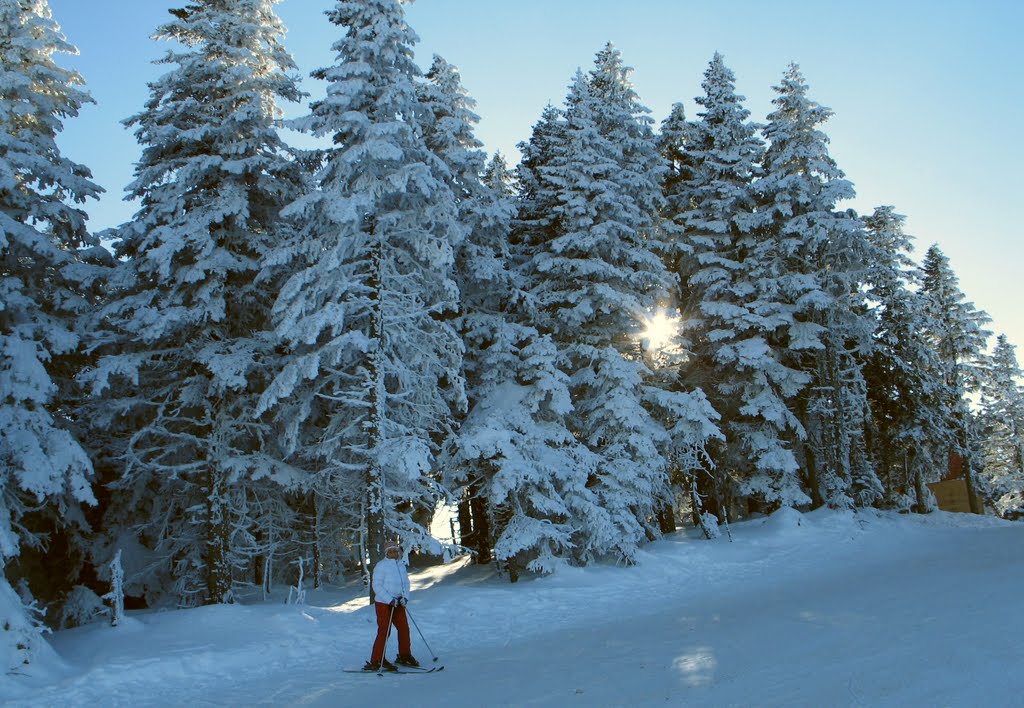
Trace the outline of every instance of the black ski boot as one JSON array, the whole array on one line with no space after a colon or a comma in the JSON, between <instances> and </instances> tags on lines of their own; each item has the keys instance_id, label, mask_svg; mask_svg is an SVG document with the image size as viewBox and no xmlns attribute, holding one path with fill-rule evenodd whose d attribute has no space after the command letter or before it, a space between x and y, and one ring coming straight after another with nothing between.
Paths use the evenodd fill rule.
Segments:
<instances>
[{"instance_id":1,"label":"black ski boot","mask_svg":"<svg viewBox=\"0 0 1024 708\"><path fill-rule=\"evenodd\" d=\"M363 667L363 671L371 671L375 672L380 671L386 671L393 672L397 671L397 667L393 664L385 659L380 663L369 661L366 662Z\"/></svg>"},{"instance_id":2,"label":"black ski boot","mask_svg":"<svg viewBox=\"0 0 1024 708\"><path fill-rule=\"evenodd\" d=\"M420 666L419 662L410 654L401 655L401 654L396 657L395 664L408 667L419 668Z\"/></svg>"}]
</instances>

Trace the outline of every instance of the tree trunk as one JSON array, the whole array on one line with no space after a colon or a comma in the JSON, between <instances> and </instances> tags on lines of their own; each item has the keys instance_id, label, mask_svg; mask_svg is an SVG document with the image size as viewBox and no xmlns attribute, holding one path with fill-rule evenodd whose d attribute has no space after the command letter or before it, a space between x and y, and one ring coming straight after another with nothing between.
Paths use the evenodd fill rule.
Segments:
<instances>
[{"instance_id":1,"label":"tree trunk","mask_svg":"<svg viewBox=\"0 0 1024 708\"><path fill-rule=\"evenodd\" d=\"M969 459L965 459L964 470L964 475L969 501L971 513L982 515L984 512L980 500L975 491L974 477L971 464Z\"/></svg>"},{"instance_id":2,"label":"tree trunk","mask_svg":"<svg viewBox=\"0 0 1024 708\"><path fill-rule=\"evenodd\" d=\"M367 458L366 480L367 490L365 515L366 547L363 555L368 560L367 579L378 561L384 557L384 545L386 541L385 508L386 501L384 473L374 456L381 445L381 424L384 414L381 394L383 387L381 366L383 327L383 304L381 300L381 281L382 259L381 246L379 241L371 251L371 270L367 280L368 296L372 303L369 337L375 343L366 363L366 373L368 408L368 419L366 423ZM371 606L375 599L371 581L369 585L369 599ZM372 234L376 223L371 219L367 232Z\"/></svg>"},{"instance_id":3,"label":"tree trunk","mask_svg":"<svg viewBox=\"0 0 1024 708\"><path fill-rule=\"evenodd\" d=\"M473 523L470 492L468 487L459 501L457 511L460 533L459 537L461 546L473 550L475 546L475 534L473 528Z\"/></svg>"},{"instance_id":4,"label":"tree trunk","mask_svg":"<svg viewBox=\"0 0 1024 708\"><path fill-rule=\"evenodd\" d=\"M699 507L702 513L711 513L720 521L724 520L725 516L722 503L722 497L719 479L714 472L707 470L698 470L694 473L695 483L695 492L699 497Z\"/></svg>"},{"instance_id":5,"label":"tree trunk","mask_svg":"<svg viewBox=\"0 0 1024 708\"><path fill-rule=\"evenodd\" d=\"M320 533L320 521L318 497L315 493L308 493L303 504L303 524L305 531L308 536L312 551L312 573L314 590L322 588Z\"/></svg>"},{"instance_id":6,"label":"tree trunk","mask_svg":"<svg viewBox=\"0 0 1024 708\"><path fill-rule=\"evenodd\" d=\"M519 578L519 570L516 557L514 557L507 560L505 564L510 583L516 583Z\"/></svg>"},{"instance_id":7,"label":"tree trunk","mask_svg":"<svg viewBox=\"0 0 1024 708\"><path fill-rule=\"evenodd\" d=\"M226 491L222 474L209 465L203 483L206 501L204 565L206 590L205 604L231 603L232 576L229 561L229 529L228 512L224 498Z\"/></svg>"},{"instance_id":8,"label":"tree trunk","mask_svg":"<svg viewBox=\"0 0 1024 708\"><path fill-rule=\"evenodd\" d=\"M973 464L974 453L973 454L970 442L969 424L966 419L966 414L961 424L961 442L963 465L963 474L967 489L970 512L976 514L984 514L983 509L979 498L976 493L976 489L974 481Z\"/></svg>"},{"instance_id":9,"label":"tree trunk","mask_svg":"<svg viewBox=\"0 0 1024 708\"><path fill-rule=\"evenodd\" d=\"M254 538L256 547L262 551L255 557L253 563L253 584L261 587L264 594L264 600L270 591L271 561L272 549L266 545L266 535L264 531L257 529L254 532Z\"/></svg>"},{"instance_id":10,"label":"tree trunk","mask_svg":"<svg viewBox=\"0 0 1024 708\"><path fill-rule=\"evenodd\" d=\"M664 535L675 532L676 528L676 523L674 506L666 500L663 500L659 506L657 513L657 518L660 532Z\"/></svg>"},{"instance_id":11,"label":"tree trunk","mask_svg":"<svg viewBox=\"0 0 1024 708\"><path fill-rule=\"evenodd\" d=\"M708 487L715 481L711 473L705 470L697 470L689 476L689 491L691 503L691 515L695 527L701 529L707 539L714 538L716 534L715 530L709 528L705 519L705 514L710 513L720 520L721 509L718 500L717 490Z\"/></svg>"},{"instance_id":12,"label":"tree trunk","mask_svg":"<svg viewBox=\"0 0 1024 708\"><path fill-rule=\"evenodd\" d=\"M313 585L314 589L321 589L323 585L322 568L322 561L321 548L318 535L314 542L313 549Z\"/></svg>"},{"instance_id":13,"label":"tree trunk","mask_svg":"<svg viewBox=\"0 0 1024 708\"><path fill-rule=\"evenodd\" d=\"M365 554L368 559L368 573L372 572L373 567L384 557L384 546L387 540L384 521L383 506L382 482L379 471L372 464L367 471L366 545ZM371 583L369 588L371 605L373 604L375 597Z\"/></svg>"},{"instance_id":14,"label":"tree trunk","mask_svg":"<svg viewBox=\"0 0 1024 708\"><path fill-rule=\"evenodd\" d=\"M493 538L499 538L503 534L512 516L512 511L507 504L499 504L494 510L494 525ZM509 581L514 584L518 579L518 569L516 556L511 558L497 559L496 565L500 571L504 571L508 573Z\"/></svg>"},{"instance_id":15,"label":"tree trunk","mask_svg":"<svg viewBox=\"0 0 1024 708\"><path fill-rule=\"evenodd\" d=\"M820 476L818 472L818 464L816 455L810 444L806 443L800 446L803 452L803 458L805 463L804 467L806 471L805 483L811 494L812 504L812 508L816 509L824 505L824 500L821 490Z\"/></svg>"},{"instance_id":16,"label":"tree trunk","mask_svg":"<svg viewBox=\"0 0 1024 708\"><path fill-rule=\"evenodd\" d=\"M472 517L473 534L477 552L476 563L482 565L490 564L492 557L490 525L487 504L481 494L480 483L476 482L472 487L473 495L469 501Z\"/></svg>"},{"instance_id":17,"label":"tree trunk","mask_svg":"<svg viewBox=\"0 0 1024 708\"><path fill-rule=\"evenodd\" d=\"M920 514L929 513L925 503L926 495L926 490L923 476L921 472L920 465L914 464L913 478L915 493L917 499L916 512Z\"/></svg>"}]
</instances>

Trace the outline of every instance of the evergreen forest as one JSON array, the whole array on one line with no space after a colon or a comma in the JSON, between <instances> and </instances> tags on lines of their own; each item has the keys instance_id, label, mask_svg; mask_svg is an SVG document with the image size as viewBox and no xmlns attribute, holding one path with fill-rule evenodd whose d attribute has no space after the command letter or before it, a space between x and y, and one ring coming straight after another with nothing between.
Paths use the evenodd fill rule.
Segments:
<instances>
[{"instance_id":1,"label":"evergreen forest","mask_svg":"<svg viewBox=\"0 0 1024 708\"><path fill-rule=\"evenodd\" d=\"M113 591L131 607L194 606L266 597L274 586L330 583L368 573L389 539L400 539L418 563L466 553L509 578L596 563L632 564L643 545L688 524L715 538L737 520L790 507L929 513L937 508L928 484L953 476L966 480L974 512L1024 517L1024 388L1014 348L962 291L952 264L936 243L917 258L902 213L886 204L865 215L843 206L856 192L829 152L829 109L817 103L799 65L784 69L764 120L751 116L722 54L709 59L691 117L680 102L660 121L645 107L614 44L599 47L587 69L567 77L564 103L544 107L516 157L487 153L474 131L479 118L457 68L439 56L418 64L401 0L339 0L322 21L336 26L335 62L310 74L327 89L299 118L283 121L282 105L306 101L273 0L183 0L155 32L170 45L146 103L125 121L140 145L133 180L122 188L139 208L127 223L96 234L87 229L88 210L101 191L88 167L61 153L56 138L91 99L82 76L61 66L61 55L75 51L44 0L0 0L0 610L6 672L29 660L48 628L73 626L102 615ZM451 513L452 542L430 534L437 509ZM321 147L300 149L286 142L284 127L310 136ZM649 322L670 322L670 340L655 343Z\"/></svg>"}]
</instances>

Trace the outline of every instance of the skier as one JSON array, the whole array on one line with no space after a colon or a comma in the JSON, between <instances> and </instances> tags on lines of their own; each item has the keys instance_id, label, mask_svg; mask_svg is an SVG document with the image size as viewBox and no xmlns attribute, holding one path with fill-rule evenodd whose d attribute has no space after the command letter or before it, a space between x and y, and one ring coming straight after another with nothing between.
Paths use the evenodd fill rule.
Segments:
<instances>
[{"instance_id":1,"label":"skier","mask_svg":"<svg viewBox=\"0 0 1024 708\"><path fill-rule=\"evenodd\" d=\"M375 597L375 607L377 622L377 633L370 660L362 668L368 671L396 671L397 667L386 659L384 655L391 625L397 630L399 652L394 663L411 667L419 667L419 663L411 654L410 634L405 607L410 597L410 585L406 568L401 558L402 550L398 542L390 541L385 544L385 557L375 565L372 575L372 587Z\"/></svg>"}]
</instances>

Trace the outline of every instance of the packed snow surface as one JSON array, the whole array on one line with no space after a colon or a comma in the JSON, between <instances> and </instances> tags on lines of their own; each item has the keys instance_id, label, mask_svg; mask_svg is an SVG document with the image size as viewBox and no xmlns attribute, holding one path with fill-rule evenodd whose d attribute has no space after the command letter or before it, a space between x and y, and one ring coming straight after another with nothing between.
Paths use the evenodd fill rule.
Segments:
<instances>
[{"instance_id":1,"label":"packed snow surface","mask_svg":"<svg viewBox=\"0 0 1024 708\"><path fill-rule=\"evenodd\" d=\"M880 512L783 512L733 525L730 534L709 542L685 530L645 547L636 567L569 568L514 584L464 560L411 573L414 597L409 609L431 650L412 627L414 653L425 666L445 664L443 673L405 676L342 673L366 661L376 627L358 582L329 590L307 591L304 605L285 604L286 592L266 602L175 611L134 613L118 628L97 625L54 633L50 639L63 665L36 667L25 676L0 678L0 699L12 706L624 706L966 706L1024 705L1024 635L1021 631L1021 589L1024 585L1024 524L942 511L922 518Z\"/></svg>"}]
</instances>

